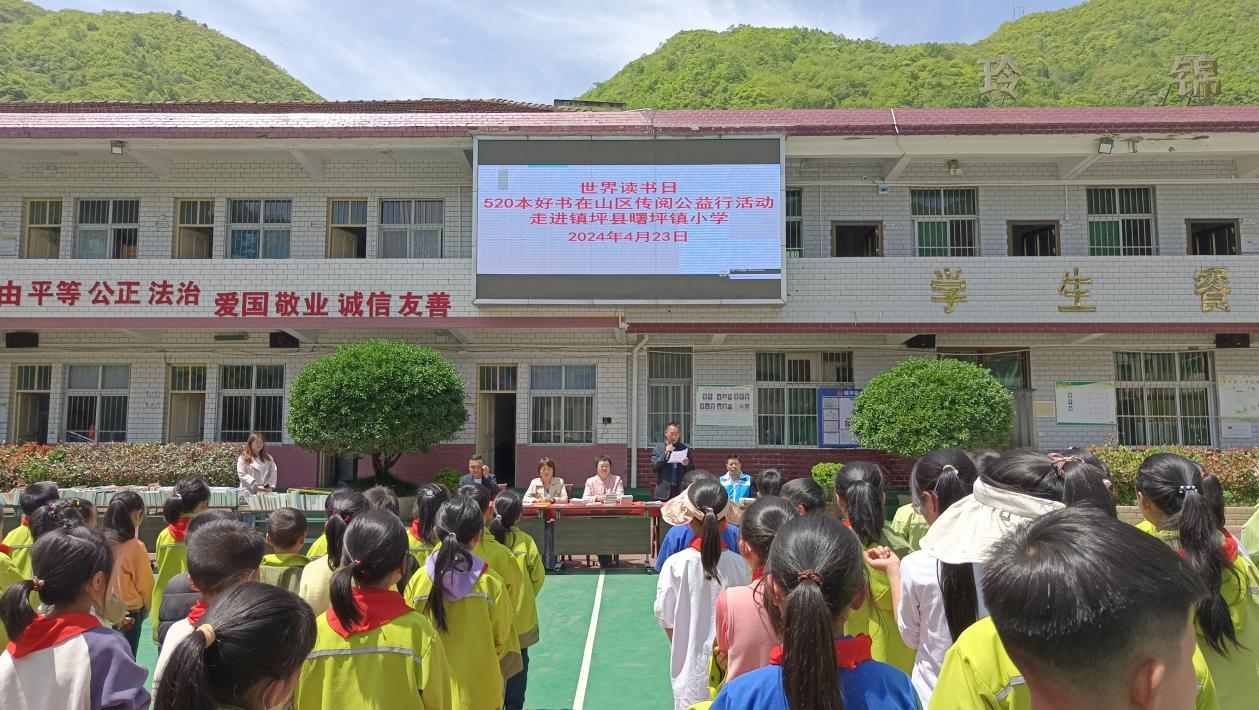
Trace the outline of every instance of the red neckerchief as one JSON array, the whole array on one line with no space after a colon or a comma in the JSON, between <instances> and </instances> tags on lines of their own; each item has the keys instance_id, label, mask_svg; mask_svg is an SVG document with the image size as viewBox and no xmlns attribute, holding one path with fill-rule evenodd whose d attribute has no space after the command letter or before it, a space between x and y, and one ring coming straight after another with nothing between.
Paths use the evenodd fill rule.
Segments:
<instances>
[{"instance_id":1,"label":"red neckerchief","mask_svg":"<svg viewBox=\"0 0 1259 710\"><path fill-rule=\"evenodd\" d=\"M701 551L702 543L702 536L697 536L690 542L689 547L697 551ZM719 529L719 533L724 535L727 525L726 521L721 521ZM724 541L723 546L724 548Z\"/></svg>"},{"instance_id":2,"label":"red neckerchief","mask_svg":"<svg viewBox=\"0 0 1259 710\"><path fill-rule=\"evenodd\" d=\"M762 580L764 575L764 566L760 566L752 571L752 580L755 581Z\"/></svg>"},{"instance_id":3,"label":"red neckerchief","mask_svg":"<svg viewBox=\"0 0 1259 710\"><path fill-rule=\"evenodd\" d=\"M353 600L360 614L360 619L348 627L344 626L332 608L328 609L326 617L332 630L343 638L347 638L353 634L369 631L383 626L402 615L413 610L399 593L392 589L385 590L356 587L352 589Z\"/></svg>"},{"instance_id":4,"label":"red neckerchief","mask_svg":"<svg viewBox=\"0 0 1259 710\"><path fill-rule=\"evenodd\" d=\"M209 607L203 599L199 599L190 609L187 616L187 620L195 630L200 620Z\"/></svg>"},{"instance_id":5,"label":"red neckerchief","mask_svg":"<svg viewBox=\"0 0 1259 710\"><path fill-rule=\"evenodd\" d=\"M847 518L845 518L842 522L843 525L850 528L852 527L851 520Z\"/></svg>"},{"instance_id":6,"label":"red neckerchief","mask_svg":"<svg viewBox=\"0 0 1259 710\"><path fill-rule=\"evenodd\" d=\"M415 541L424 542L424 538L419 534L419 521L417 517L408 529L408 532Z\"/></svg>"},{"instance_id":7,"label":"red neckerchief","mask_svg":"<svg viewBox=\"0 0 1259 710\"><path fill-rule=\"evenodd\" d=\"M168 524L167 529L176 542L182 542L186 534L186 530L191 518L187 516L181 516L177 523L172 524Z\"/></svg>"},{"instance_id":8,"label":"red neckerchief","mask_svg":"<svg viewBox=\"0 0 1259 710\"><path fill-rule=\"evenodd\" d=\"M29 516L23 516L21 522L21 526L24 526L29 527L30 520Z\"/></svg>"},{"instance_id":9,"label":"red neckerchief","mask_svg":"<svg viewBox=\"0 0 1259 710\"><path fill-rule=\"evenodd\" d=\"M835 649L837 668L844 670L851 670L861 663L871 659L872 640L867 634L860 634L855 636L835 640ZM773 665L781 665L783 658L783 649L780 644L772 648L769 661Z\"/></svg>"},{"instance_id":10,"label":"red neckerchief","mask_svg":"<svg viewBox=\"0 0 1259 710\"><path fill-rule=\"evenodd\" d=\"M70 612L48 616L37 615L34 621L23 630L19 638L8 643L6 649L15 660L35 652L49 648L101 625L99 620L92 614L81 612Z\"/></svg>"},{"instance_id":11,"label":"red neckerchief","mask_svg":"<svg viewBox=\"0 0 1259 710\"><path fill-rule=\"evenodd\" d=\"M8 546L0 543L0 552L8 556L11 552L11 548Z\"/></svg>"},{"instance_id":12,"label":"red neckerchief","mask_svg":"<svg viewBox=\"0 0 1259 710\"><path fill-rule=\"evenodd\" d=\"M1233 564L1237 556L1239 546L1237 541L1227 529L1222 529L1223 539L1222 547L1226 560L1229 565ZM1183 560L1186 556L1183 548L1175 548Z\"/></svg>"}]
</instances>

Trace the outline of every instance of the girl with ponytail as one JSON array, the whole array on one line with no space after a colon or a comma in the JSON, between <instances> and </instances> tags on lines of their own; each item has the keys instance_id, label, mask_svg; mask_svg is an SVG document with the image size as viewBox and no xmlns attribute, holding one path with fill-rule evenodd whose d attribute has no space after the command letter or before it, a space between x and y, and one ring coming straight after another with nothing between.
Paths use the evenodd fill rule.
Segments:
<instances>
[{"instance_id":1,"label":"girl with ponytail","mask_svg":"<svg viewBox=\"0 0 1259 710\"><path fill-rule=\"evenodd\" d=\"M432 530L438 509L450 498L450 491L441 483L428 483L420 486L417 490L416 497L415 516L408 530L410 552L421 568L433 550L435 542L432 537Z\"/></svg>"},{"instance_id":2,"label":"girl with ponytail","mask_svg":"<svg viewBox=\"0 0 1259 710\"><path fill-rule=\"evenodd\" d=\"M500 577L492 572L484 561L471 552L481 540L484 523L482 509L475 499L464 496L456 496L440 506L434 521L433 534L438 546L407 585L405 599L432 622L439 634L449 662L452 706L458 708L497 708L503 705L504 679L499 661L508 653L509 638L513 633L513 613L510 597Z\"/></svg>"},{"instance_id":3,"label":"girl with ponytail","mask_svg":"<svg viewBox=\"0 0 1259 710\"><path fill-rule=\"evenodd\" d=\"M708 675L715 631L715 599L722 589L749 584L752 573L740 555L725 548L722 541L729 505L727 493L716 478L708 477L695 482L681 494L683 512L695 537L687 548L669 557L660 572L654 609L656 617L664 628L671 644L671 676L676 710L684 710L691 705L709 699Z\"/></svg>"},{"instance_id":4,"label":"girl with ponytail","mask_svg":"<svg viewBox=\"0 0 1259 710\"><path fill-rule=\"evenodd\" d=\"M229 707L257 710L284 706L292 695L303 663L315 642L314 616L308 605L295 594L268 584L250 581L234 586L220 596L202 618L192 634L179 641L155 690L154 710L212 710Z\"/></svg>"},{"instance_id":5,"label":"girl with ponytail","mask_svg":"<svg viewBox=\"0 0 1259 710\"><path fill-rule=\"evenodd\" d=\"M842 519L856 532L864 549L874 551L875 556L896 559L909 554L909 544L886 527L883 514L885 495L883 483L887 473L877 463L853 462L843 466L836 476L834 496ZM899 588L897 570L872 565L868 571L869 593L866 603L852 612L846 623L845 632L852 635L864 634L872 638L874 659L893 665L907 673L913 669L914 653L902 640L897 629L895 611Z\"/></svg>"},{"instance_id":6,"label":"girl with ponytail","mask_svg":"<svg viewBox=\"0 0 1259 710\"><path fill-rule=\"evenodd\" d=\"M148 708L150 695L144 688L148 671L135 663L124 636L104 625L91 611L104 607L110 590L110 576L114 563L112 548L96 530L80 526L55 529L40 536L32 548L32 578L10 585L0 598L0 616L10 641L0 660L0 706L8 710L39 710L50 708L120 709ZM39 593L40 601L53 610L47 615L38 614L29 602L33 591Z\"/></svg>"},{"instance_id":7,"label":"girl with ponytail","mask_svg":"<svg viewBox=\"0 0 1259 710\"><path fill-rule=\"evenodd\" d=\"M1218 482L1213 476L1204 478L1198 465L1180 455L1161 453L1147 457L1139 467L1136 482L1138 501L1143 517L1154 526L1156 536L1180 552L1190 570L1206 585L1208 596L1196 606L1197 645L1206 659L1217 688L1220 707L1224 709L1250 707L1259 695L1259 571L1246 555L1239 554L1237 544L1230 534L1220 531L1213 502L1217 494Z\"/></svg>"},{"instance_id":8,"label":"girl with ponytail","mask_svg":"<svg viewBox=\"0 0 1259 710\"><path fill-rule=\"evenodd\" d=\"M496 496L491 504L493 516L489 522L488 529L498 543L512 553L510 562L519 572L520 592L516 600L514 626L518 634L523 671L508 678L505 699L505 710L521 710L525 699L529 661L528 648L537 643L540 637L536 601L546 575L540 553L534 540L516 527L523 510L523 504L520 495L509 489Z\"/></svg>"},{"instance_id":9,"label":"girl with ponytail","mask_svg":"<svg viewBox=\"0 0 1259 710\"><path fill-rule=\"evenodd\" d=\"M134 656L138 649L143 621L148 617L150 610L149 606L154 590L154 578L146 546L137 535L145 513L145 504L140 495L131 491L122 491L113 496L104 514L103 527L111 537L116 560L113 575L116 591L126 614L116 626L127 639Z\"/></svg>"},{"instance_id":10,"label":"girl with ponytail","mask_svg":"<svg viewBox=\"0 0 1259 710\"><path fill-rule=\"evenodd\" d=\"M450 707L449 668L443 646L429 620L411 608L395 588L409 563L407 535L399 517L387 510L364 511L353 519L340 539L341 563L331 578L330 608L315 619L316 642L302 669L294 704L296 710L361 707L366 699L375 698L374 706L393 705L443 710Z\"/></svg>"},{"instance_id":11,"label":"girl with ponytail","mask_svg":"<svg viewBox=\"0 0 1259 710\"><path fill-rule=\"evenodd\" d=\"M862 604L867 593L861 541L850 529L829 517L816 515L788 520L779 529L765 566L763 602L783 643L771 652L770 665L745 674L725 684L712 706L712 710L841 710L846 707L888 710L916 709L919 704L906 674L871 657L871 639L865 635L847 636L841 630L850 611Z\"/></svg>"},{"instance_id":12,"label":"girl with ponytail","mask_svg":"<svg viewBox=\"0 0 1259 710\"><path fill-rule=\"evenodd\" d=\"M315 614L321 614L330 607L330 581L342 558L342 540L348 526L353 519L370 508L368 501L362 493L349 490L339 490L330 495L326 503L328 518L325 524L323 537L326 547L326 554L311 560L303 570L298 593L311 607Z\"/></svg>"},{"instance_id":13,"label":"girl with ponytail","mask_svg":"<svg viewBox=\"0 0 1259 710\"><path fill-rule=\"evenodd\" d=\"M187 571L187 552L185 542L188 525L192 518L208 508L211 492L205 481L199 478L186 478L177 482L163 508L163 515L168 525L159 534L156 540L156 573L150 609L160 610L165 587L171 579ZM153 624L153 641L159 643L158 624Z\"/></svg>"}]
</instances>

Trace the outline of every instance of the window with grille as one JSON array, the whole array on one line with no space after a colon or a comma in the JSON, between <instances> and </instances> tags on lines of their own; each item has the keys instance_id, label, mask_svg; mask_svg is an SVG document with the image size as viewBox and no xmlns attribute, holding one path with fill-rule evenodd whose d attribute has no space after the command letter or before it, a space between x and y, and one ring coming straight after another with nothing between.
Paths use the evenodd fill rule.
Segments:
<instances>
[{"instance_id":1,"label":"window with grille","mask_svg":"<svg viewBox=\"0 0 1259 710\"><path fill-rule=\"evenodd\" d=\"M76 256L83 259L134 259L138 257L139 200L118 200L84 199L78 201L78 236Z\"/></svg>"},{"instance_id":2,"label":"window with grille","mask_svg":"<svg viewBox=\"0 0 1259 710\"><path fill-rule=\"evenodd\" d=\"M365 258L367 241L367 201L360 199L334 199L329 201L329 209L327 254L328 258Z\"/></svg>"},{"instance_id":3,"label":"window with grille","mask_svg":"<svg viewBox=\"0 0 1259 710\"><path fill-rule=\"evenodd\" d=\"M30 200L27 204L27 218L26 239L24 247L24 258L39 259L52 259L59 258L60 251L62 216L62 200Z\"/></svg>"},{"instance_id":4,"label":"window with grille","mask_svg":"<svg viewBox=\"0 0 1259 710\"><path fill-rule=\"evenodd\" d=\"M214 217L214 201L209 199L182 199L177 202L176 214L177 218L176 239L174 250L174 257L180 259L207 259L212 258Z\"/></svg>"},{"instance_id":5,"label":"window with grille","mask_svg":"<svg viewBox=\"0 0 1259 710\"><path fill-rule=\"evenodd\" d=\"M1152 353L1148 352L1116 352L1115 357L1115 373L1119 443L1126 446L1171 445L1212 446L1214 441L1213 426L1215 417L1213 353L1207 352Z\"/></svg>"},{"instance_id":6,"label":"window with grille","mask_svg":"<svg viewBox=\"0 0 1259 710\"><path fill-rule=\"evenodd\" d=\"M1156 253L1153 216L1154 212L1153 189L1144 187L1131 188L1090 188L1086 190L1090 255L1105 256L1152 255Z\"/></svg>"},{"instance_id":7,"label":"window with grille","mask_svg":"<svg viewBox=\"0 0 1259 710\"><path fill-rule=\"evenodd\" d=\"M48 365L20 365L15 368L14 411L12 416L14 439L17 443L34 442L45 445L48 441L48 428L52 367Z\"/></svg>"},{"instance_id":8,"label":"window with grille","mask_svg":"<svg viewBox=\"0 0 1259 710\"><path fill-rule=\"evenodd\" d=\"M69 443L80 442L126 442L129 392L129 365L72 365L67 368L66 426L64 440Z\"/></svg>"},{"instance_id":9,"label":"window with grille","mask_svg":"<svg viewBox=\"0 0 1259 710\"><path fill-rule=\"evenodd\" d=\"M958 188L936 189L911 189L911 210L914 220L918 255L929 257L978 256L977 190L973 188Z\"/></svg>"},{"instance_id":10,"label":"window with grille","mask_svg":"<svg viewBox=\"0 0 1259 710\"><path fill-rule=\"evenodd\" d=\"M786 221L785 230L786 252L788 257L803 257L804 253L803 243L802 196L802 189L787 189L786 194Z\"/></svg>"},{"instance_id":11,"label":"window with grille","mask_svg":"<svg viewBox=\"0 0 1259 710\"><path fill-rule=\"evenodd\" d=\"M382 200L381 207L379 257L384 258L441 258L442 238L444 215L444 205L443 200Z\"/></svg>"},{"instance_id":12,"label":"window with grille","mask_svg":"<svg viewBox=\"0 0 1259 710\"><path fill-rule=\"evenodd\" d=\"M1009 236L1009 256L1056 256L1060 255L1059 226L1057 222L1008 222Z\"/></svg>"},{"instance_id":13,"label":"window with grille","mask_svg":"<svg viewBox=\"0 0 1259 710\"><path fill-rule=\"evenodd\" d=\"M1238 220L1187 220L1188 242L1188 254L1193 255L1205 256L1236 255L1240 254Z\"/></svg>"},{"instance_id":14,"label":"window with grille","mask_svg":"<svg viewBox=\"0 0 1259 710\"><path fill-rule=\"evenodd\" d=\"M817 411L816 404L818 387L851 387L853 381L852 352L788 353L756 353L757 414L758 444L764 446L817 446Z\"/></svg>"},{"instance_id":15,"label":"window with grille","mask_svg":"<svg viewBox=\"0 0 1259 710\"><path fill-rule=\"evenodd\" d=\"M693 381L692 376L693 356L690 348L661 348L648 350L647 356L648 384L648 437L652 444L663 441L664 427L671 422L676 422L680 425L682 442L690 441L692 415Z\"/></svg>"},{"instance_id":16,"label":"window with grille","mask_svg":"<svg viewBox=\"0 0 1259 710\"><path fill-rule=\"evenodd\" d=\"M220 440L227 442L245 442L251 432L261 433L269 442L279 442L282 437L284 378L284 367L280 365L225 365L221 367L220 388Z\"/></svg>"},{"instance_id":17,"label":"window with grille","mask_svg":"<svg viewBox=\"0 0 1259 710\"><path fill-rule=\"evenodd\" d=\"M229 257L236 259L286 259L290 257L292 214L292 200L232 199L229 203Z\"/></svg>"},{"instance_id":18,"label":"window with grille","mask_svg":"<svg viewBox=\"0 0 1259 710\"><path fill-rule=\"evenodd\" d=\"M546 365L530 367L530 404L531 444L594 444L594 407L596 384L596 365Z\"/></svg>"}]
</instances>

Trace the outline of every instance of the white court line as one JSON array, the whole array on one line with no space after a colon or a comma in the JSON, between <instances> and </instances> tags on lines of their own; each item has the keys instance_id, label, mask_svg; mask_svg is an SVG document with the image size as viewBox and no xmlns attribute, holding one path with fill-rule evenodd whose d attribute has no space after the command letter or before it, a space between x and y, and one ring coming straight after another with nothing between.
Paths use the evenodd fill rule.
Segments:
<instances>
[{"instance_id":1,"label":"white court line","mask_svg":"<svg viewBox=\"0 0 1259 710\"><path fill-rule=\"evenodd\" d=\"M578 682L575 693L573 705L573 710L583 710L586 691L597 627L604 584L605 574L601 569L597 585L589 627Z\"/></svg>"}]
</instances>

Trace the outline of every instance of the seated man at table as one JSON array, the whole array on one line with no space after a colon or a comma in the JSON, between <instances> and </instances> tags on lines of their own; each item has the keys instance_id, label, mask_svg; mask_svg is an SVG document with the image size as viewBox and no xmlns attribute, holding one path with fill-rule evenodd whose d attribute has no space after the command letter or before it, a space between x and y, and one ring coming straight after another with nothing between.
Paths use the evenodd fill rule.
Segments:
<instances>
[{"instance_id":1,"label":"seated man at table","mask_svg":"<svg viewBox=\"0 0 1259 710\"><path fill-rule=\"evenodd\" d=\"M491 499L498 494L498 483L486 465L482 455L478 453L473 455L468 462L468 472L460 478L459 485L482 485L490 493Z\"/></svg>"},{"instance_id":2,"label":"seated man at table","mask_svg":"<svg viewBox=\"0 0 1259 710\"><path fill-rule=\"evenodd\" d=\"M661 517L672 526L661 541L654 565L656 572L661 571L668 557L687 548L696 537L689 525L689 518L680 510L680 506L665 504L661 510ZM728 522L722 532L722 539L725 547L738 554L739 528L735 522ZM710 472L697 469L687 473L682 480L682 492L676 500L681 500L687 490L694 482L706 478L715 478ZM727 510L731 513L738 510L737 506L729 506Z\"/></svg>"},{"instance_id":3,"label":"seated man at table","mask_svg":"<svg viewBox=\"0 0 1259 710\"><path fill-rule=\"evenodd\" d=\"M737 505L741 500L753 497L753 485L751 476L741 470L741 462L737 454L730 453L727 458L726 463L727 471L719 480L721 484L726 490L729 501Z\"/></svg>"},{"instance_id":4,"label":"seated man at table","mask_svg":"<svg viewBox=\"0 0 1259 710\"><path fill-rule=\"evenodd\" d=\"M624 491L623 484L619 476L611 474L611 461L609 457L602 455L596 458L596 474L585 481L581 502L594 504L605 503L607 496L614 496L618 502ZM601 554L597 555L601 569L611 567L613 562L613 555Z\"/></svg>"}]
</instances>

